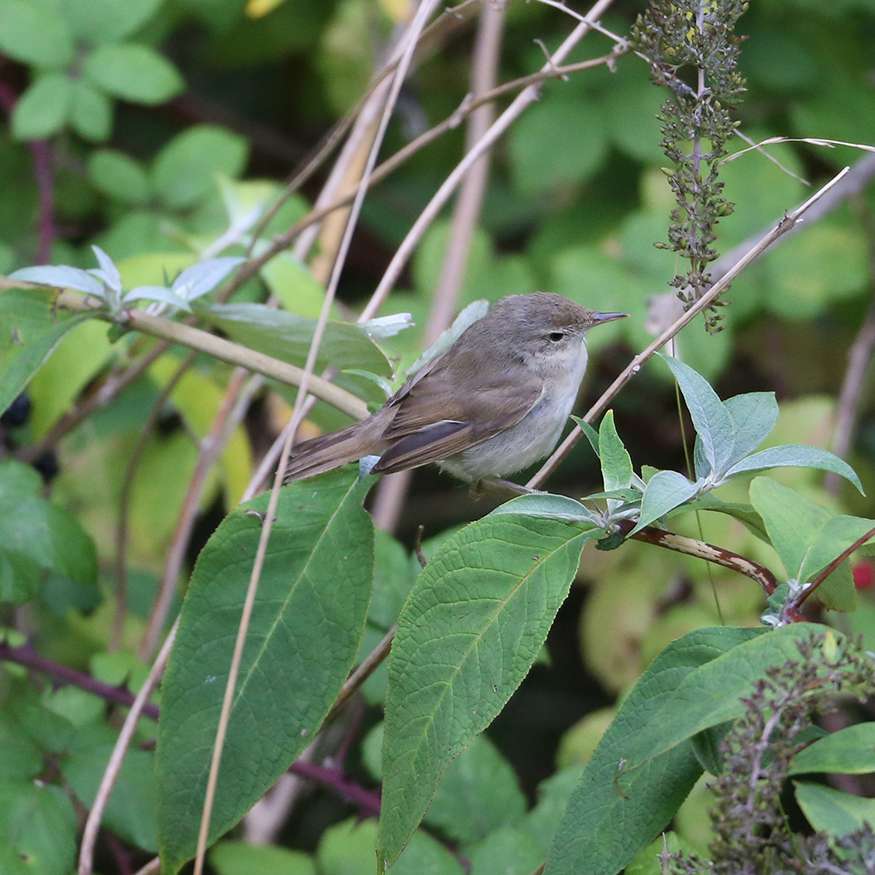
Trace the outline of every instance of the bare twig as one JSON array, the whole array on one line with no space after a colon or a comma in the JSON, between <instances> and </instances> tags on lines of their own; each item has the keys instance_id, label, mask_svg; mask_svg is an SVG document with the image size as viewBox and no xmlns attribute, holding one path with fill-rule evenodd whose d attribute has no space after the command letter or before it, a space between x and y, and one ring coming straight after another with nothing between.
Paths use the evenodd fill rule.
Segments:
<instances>
[{"instance_id":1,"label":"bare twig","mask_svg":"<svg viewBox=\"0 0 875 875\"><path fill-rule=\"evenodd\" d=\"M290 771L294 774L319 784L328 788L357 806L362 816L379 816L380 810L380 797L378 793L367 790L344 776L340 770L309 762L299 760L292 764Z\"/></svg>"},{"instance_id":2,"label":"bare twig","mask_svg":"<svg viewBox=\"0 0 875 875\"><path fill-rule=\"evenodd\" d=\"M724 291L735 278L776 240L798 225L806 212L833 189L850 170L846 167L801 205L778 221L773 228L748 250L684 313L633 359L582 418L590 423L603 413L612 399L639 370L643 364ZM526 485L531 488L537 488L557 467L577 442L582 434L581 429L574 429L553 453Z\"/></svg>"},{"instance_id":3,"label":"bare twig","mask_svg":"<svg viewBox=\"0 0 875 875\"><path fill-rule=\"evenodd\" d=\"M379 129L374 139L332 272L308 354L302 379L299 385L291 422L275 476L248 586L231 663L216 734L201 819L194 868L195 875L202 875L213 804L226 731L250 619L279 499L279 490L296 431L302 417L304 404L322 336L366 189L392 110L412 59L417 41L438 0L422 0L405 39L405 45L380 122Z\"/></svg>"},{"instance_id":4,"label":"bare twig","mask_svg":"<svg viewBox=\"0 0 875 875\"><path fill-rule=\"evenodd\" d=\"M451 322L462 286L472 238L479 218L489 173L489 154L488 150L471 168L464 180L455 207L447 245L429 319L426 328L425 345L432 344ZM504 7L485 2L482 7L473 56L471 78L471 94L475 99L495 86L497 75L504 18ZM407 470L383 478L377 488L373 508L374 524L381 529L391 532L396 528L413 473ZM494 110L491 104L486 103L470 114L466 134L466 151L472 149L485 134L494 119Z\"/></svg>"},{"instance_id":5,"label":"bare twig","mask_svg":"<svg viewBox=\"0 0 875 875\"><path fill-rule=\"evenodd\" d=\"M0 642L0 660L14 663L49 676L59 683L75 686L114 704L130 707L134 701L134 696L126 689L104 683L89 675L43 657L30 645L15 647ZM157 719L158 711L155 706L148 704L143 707L143 713L153 719Z\"/></svg>"},{"instance_id":6,"label":"bare twig","mask_svg":"<svg viewBox=\"0 0 875 875\"><path fill-rule=\"evenodd\" d=\"M115 604L109 650L116 650L121 646L127 610L127 550L130 504L137 471L147 445L159 420L165 404L197 354L191 352L173 374L159 394L152 406L145 422L139 431L137 441L127 462L119 497L119 509L115 532Z\"/></svg>"},{"instance_id":7,"label":"bare twig","mask_svg":"<svg viewBox=\"0 0 875 875\"><path fill-rule=\"evenodd\" d=\"M78 870L78 875L92 875L94 848L105 808L121 768L123 760L136 728L140 716L163 670L175 637L177 624L174 624L127 715L102 778L93 804L86 820L81 843Z\"/></svg>"},{"instance_id":8,"label":"bare twig","mask_svg":"<svg viewBox=\"0 0 875 875\"><path fill-rule=\"evenodd\" d=\"M363 319L372 318L379 310L425 231L434 220L470 168L485 152L489 150L519 116L537 100L540 90L540 83L527 86L501 114L484 135L447 177L422 212L396 251L381 280L362 314ZM548 70L561 63L574 47L593 27L592 21L598 18L611 4L612 0L598 0L589 12L587 22L580 22L554 53L543 69Z\"/></svg>"},{"instance_id":9,"label":"bare twig","mask_svg":"<svg viewBox=\"0 0 875 875\"><path fill-rule=\"evenodd\" d=\"M304 378L304 371L297 367L191 326L152 315L142 310L126 310L122 319L122 324L132 329L164 339L210 355L215 358L260 374L288 385L299 386ZM366 403L345 390L312 374L308 382L312 393L343 412L358 419L366 418L368 414ZM92 301L80 294L64 290L57 296L57 306L80 312L92 312L96 318L114 321L108 312L98 309Z\"/></svg>"}]
</instances>

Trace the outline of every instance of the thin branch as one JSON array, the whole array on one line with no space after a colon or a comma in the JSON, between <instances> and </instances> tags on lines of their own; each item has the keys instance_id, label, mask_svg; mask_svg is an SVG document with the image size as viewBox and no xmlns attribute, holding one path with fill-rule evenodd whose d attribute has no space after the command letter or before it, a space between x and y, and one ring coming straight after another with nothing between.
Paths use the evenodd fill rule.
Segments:
<instances>
[{"instance_id":1,"label":"thin branch","mask_svg":"<svg viewBox=\"0 0 875 875\"><path fill-rule=\"evenodd\" d=\"M180 322L173 321L152 315L142 310L126 310L120 320L114 320L110 314L96 307L94 302L75 292L61 291L57 298L57 306L79 312L89 312L96 317L112 322L118 321L126 327L167 340L210 355L215 358L292 386L300 386L305 372L300 368ZM367 406L362 400L328 381L314 375L309 378L310 392L353 418L363 419L368 416Z\"/></svg>"},{"instance_id":2,"label":"thin branch","mask_svg":"<svg viewBox=\"0 0 875 875\"><path fill-rule=\"evenodd\" d=\"M649 358L675 336L726 289L737 276L775 241L798 225L806 212L833 189L848 172L850 168L846 167L791 213L786 215L766 234L742 256L684 313L633 359L583 417L586 422L591 423L604 412L613 398L640 369ZM526 485L530 488L538 488L557 467L578 441L583 432L579 429L574 429L553 453Z\"/></svg>"},{"instance_id":3,"label":"thin branch","mask_svg":"<svg viewBox=\"0 0 875 875\"><path fill-rule=\"evenodd\" d=\"M380 122L379 129L374 139L333 269L310 347L301 381L299 385L291 422L275 476L248 586L231 663L214 744L201 819L193 875L202 873L219 770L234 692L254 603L278 504L280 488L296 431L300 421L319 347L359 212L362 204L371 172L394 106L410 65L418 38L439 0L424 0L418 8L405 39L405 45Z\"/></svg>"},{"instance_id":4,"label":"thin branch","mask_svg":"<svg viewBox=\"0 0 875 875\"><path fill-rule=\"evenodd\" d=\"M136 697L125 719L109 761L103 775L93 804L87 818L80 847L78 875L92 875L94 848L105 808L121 768L125 754L135 731L140 714L144 712L147 702L164 668L174 640L178 621L168 635L148 675Z\"/></svg>"},{"instance_id":5,"label":"thin branch","mask_svg":"<svg viewBox=\"0 0 875 875\"><path fill-rule=\"evenodd\" d=\"M378 817L380 812L380 797L378 793L367 790L344 776L340 770L309 762L299 760L292 764L289 771L298 776L317 783L330 789L343 798L355 804L359 809L362 816Z\"/></svg>"},{"instance_id":6,"label":"thin branch","mask_svg":"<svg viewBox=\"0 0 875 875\"><path fill-rule=\"evenodd\" d=\"M775 575L766 567L755 561L722 547L716 546L703 541L675 534L649 525L631 537L676 552L704 559L707 562L726 568L746 576L760 584L767 596L771 595L777 587ZM623 528L627 531L634 527L631 522L623 522Z\"/></svg>"},{"instance_id":7,"label":"thin branch","mask_svg":"<svg viewBox=\"0 0 875 875\"><path fill-rule=\"evenodd\" d=\"M540 91L540 84L533 84L525 88L502 113L485 134L446 178L413 225L396 251L362 315L366 320L376 315L426 230L430 226L470 168L484 153L490 149L518 117L532 104L537 101ZM554 53L542 69L546 71L560 64L576 45L593 28L592 21L580 22ZM588 13L588 18L597 19L611 4L612 0L598 0Z\"/></svg>"},{"instance_id":8,"label":"thin branch","mask_svg":"<svg viewBox=\"0 0 875 875\"><path fill-rule=\"evenodd\" d=\"M124 688L110 685L100 681L88 674L80 672L42 656L30 645L14 647L4 643L0 645L0 661L11 662L44 674L65 685L72 685L112 703L126 707L131 707L135 700L133 695ZM157 720L158 710L155 705L147 704L143 707L143 713L153 719Z\"/></svg>"},{"instance_id":9,"label":"thin branch","mask_svg":"<svg viewBox=\"0 0 875 875\"><path fill-rule=\"evenodd\" d=\"M564 66L545 67L538 72L502 84L476 100L464 99L457 109L441 122L421 134L375 168L368 184L370 188L381 182L416 153L436 140L445 133L458 127L466 116L480 107L509 93L524 88L535 87L550 79L561 78L583 70L605 65L611 65L622 52L618 50L604 56ZM351 203L355 195L353 190L333 200L318 201L314 209L277 237L258 255L243 265L229 282L227 289L229 293L234 293L246 282L257 274L263 266L291 245L305 230L318 223L335 211Z\"/></svg>"},{"instance_id":10,"label":"thin branch","mask_svg":"<svg viewBox=\"0 0 875 875\"><path fill-rule=\"evenodd\" d=\"M469 171L463 182L456 202L448 240L426 330L425 345L431 345L449 325L452 320L464 278L471 243L480 215L489 173L490 152L487 152ZM471 68L471 93L475 99L494 87L497 77L504 17L504 6L483 3L481 11ZM385 531L393 531L397 525L413 473L407 470L383 478L377 488L372 513L375 526ZM494 109L491 104L484 104L470 114L466 134L466 151L472 148L485 134L494 119Z\"/></svg>"},{"instance_id":11,"label":"thin branch","mask_svg":"<svg viewBox=\"0 0 875 875\"><path fill-rule=\"evenodd\" d=\"M115 533L115 604L109 650L116 650L121 646L127 610L127 552L130 506L136 474L151 436L159 421L165 405L189 366L194 360L197 354L191 352L173 374L161 391L152 406L145 422L139 431L136 443L127 462L119 497L119 510Z\"/></svg>"},{"instance_id":12,"label":"thin branch","mask_svg":"<svg viewBox=\"0 0 875 875\"><path fill-rule=\"evenodd\" d=\"M870 540L875 537L875 527L873 527L844 550L818 574L809 586L805 588L793 602L792 609L799 610L805 602L838 567L854 552Z\"/></svg>"}]
</instances>

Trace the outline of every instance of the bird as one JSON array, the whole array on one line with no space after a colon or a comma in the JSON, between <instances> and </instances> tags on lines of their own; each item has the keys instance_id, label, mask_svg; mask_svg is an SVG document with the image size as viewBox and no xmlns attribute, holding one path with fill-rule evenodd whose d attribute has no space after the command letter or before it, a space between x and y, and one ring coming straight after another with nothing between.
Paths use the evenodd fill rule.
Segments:
<instances>
[{"instance_id":1,"label":"bird","mask_svg":"<svg viewBox=\"0 0 875 875\"><path fill-rule=\"evenodd\" d=\"M494 302L483 317L469 325L445 352L422 365L371 417L342 430L308 440L294 446L285 475L285 483L311 477L368 456L380 456L370 473L388 474L432 463L464 482L475 483L485 478L503 478L518 472L549 455L557 444L572 409L587 366L586 331L629 314L593 311L551 291L507 296Z\"/></svg>"}]
</instances>

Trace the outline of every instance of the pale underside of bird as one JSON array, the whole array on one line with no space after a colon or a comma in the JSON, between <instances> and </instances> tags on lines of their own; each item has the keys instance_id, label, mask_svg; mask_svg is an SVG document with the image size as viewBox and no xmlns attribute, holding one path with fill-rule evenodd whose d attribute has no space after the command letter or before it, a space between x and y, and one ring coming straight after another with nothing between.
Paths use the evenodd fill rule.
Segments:
<instances>
[{"instance_id":1,"label":"pale underside of bird","mask_svg":"<svg viewBox=\"0 0 875 875\"><path fill-rule=\"evenodd\" d=\"M573 406L587 365L586 330L626 314L593 312L555 294L540 292L534 294L509 296L494 303L484 317L471 324L446 352L421 367L374 415L350 427L294 446L285 481L307 478L367 456L380 456L371 470L375 473L391 473L435 462L458 479L471 482L487 477L504 477L521 470L547 456L556 445Z\"/></svg>"}]
</instances>

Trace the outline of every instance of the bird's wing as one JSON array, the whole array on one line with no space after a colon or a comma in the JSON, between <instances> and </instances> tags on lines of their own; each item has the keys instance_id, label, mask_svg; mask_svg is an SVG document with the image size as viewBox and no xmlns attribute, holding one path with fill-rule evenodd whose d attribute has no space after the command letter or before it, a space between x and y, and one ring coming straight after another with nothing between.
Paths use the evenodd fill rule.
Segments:
<instances>
[{"instance_id":1,"label":"bird's wing","mask_svg":"<svg viewBox=\"0 0 875 875\"><path fill-rule=\"evenodd\" d=\"M455 384L460 370L445 361L446 357L435 362L427 374L418 374L390 402L398 411L382 436L390 444L373 471L387 473L446 459L495 435L519 422L536 404L543 392L543 381L535 376L516 382L510 393L506 382L499 385L466 380L473 388L465 393L459 393Z\"/></svg>"}]
</instances>

